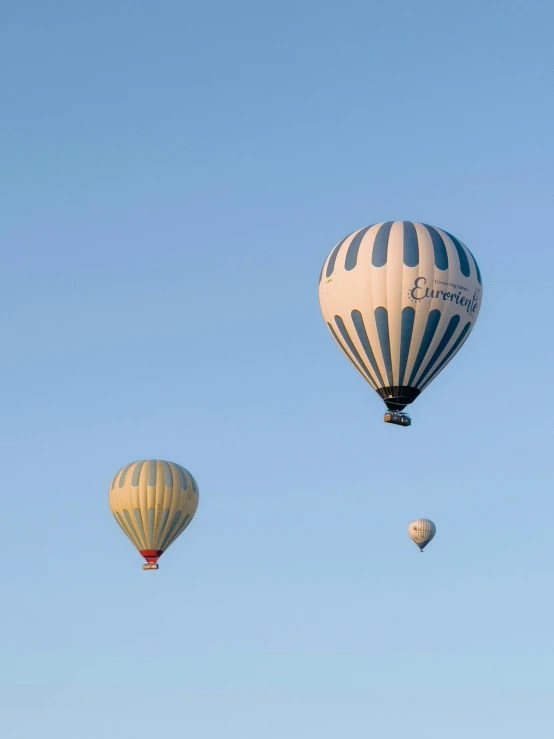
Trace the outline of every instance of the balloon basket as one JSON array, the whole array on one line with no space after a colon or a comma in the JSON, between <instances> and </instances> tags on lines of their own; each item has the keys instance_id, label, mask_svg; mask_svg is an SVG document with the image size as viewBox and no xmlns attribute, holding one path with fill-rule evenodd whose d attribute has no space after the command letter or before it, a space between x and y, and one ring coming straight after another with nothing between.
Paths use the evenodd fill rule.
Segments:
<instances>
[{"instance_id":1,"label":"balloon basket","mask_svg":"<svg viewBox=\"0 0 554 739\"><path fill-rule=\"evenodd\" d=\"M384 422L396 425L405 426L411 426L411 419L409 415L405 413L391 411L387 411L384 416Z\"/></svg>"},{"instance_id":2,"label":"balloon basket","mask_svg":"<svg viewBox=\"0 0 554 739\"><path fill-rule=\"evenodd\" d=\"M142 566L143 571L144 570L157 570L159 567L160 566L156 563L147 563Z\"/></svg>"}]
</instances>

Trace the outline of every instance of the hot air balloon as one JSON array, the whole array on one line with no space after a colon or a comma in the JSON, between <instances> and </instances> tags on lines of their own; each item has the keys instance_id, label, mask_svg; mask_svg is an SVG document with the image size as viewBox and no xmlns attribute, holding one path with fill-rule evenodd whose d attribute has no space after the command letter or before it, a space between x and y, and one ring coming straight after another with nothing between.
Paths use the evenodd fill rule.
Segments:
<instances>
[{"instance_id":1,"label":"hot air balloon","mask_svg":"<svg viewBox=\"0 0 554 739\"><path fill-rule=\"evenodd\" d=\"M422 553L424 549L434 537L436 532L435 524L431 520L425 519L417 519L409 524L408 531L410 537L419 548Z\"/></svg>"},{"instance_id":2,"label":"hot air balloon","mask_svg":"<svg viewBox=\"0 0 554 739\"><path fill-rule=\"evenodd\" d=\"M192 475L184 468L174 463L157 460L136 461L124 467L113 478L109 492L109 506L118 524L146 561L143 570L158 570L158 559L163 553L189 525L197 509L199 493L197 484Z\"/></svg>"},{"instance_id":3,"label":"hot air balloon","mask_svg":"<svg viewBox=\"0 0 554 739\"><path fill-rule=\"evenodd\" d=\"M357 230L337 244L324 262L319 281L319 299L321 311L333 338L355 367L384 401L388 409L384 421L405 426L411 425L410 417L402 410L415 400L459 351L471 332L480 310L482 291L480 271L474 257L465 245L446 231L424 224L406 221L380 223Z\"/></svg>"}]
</instances>

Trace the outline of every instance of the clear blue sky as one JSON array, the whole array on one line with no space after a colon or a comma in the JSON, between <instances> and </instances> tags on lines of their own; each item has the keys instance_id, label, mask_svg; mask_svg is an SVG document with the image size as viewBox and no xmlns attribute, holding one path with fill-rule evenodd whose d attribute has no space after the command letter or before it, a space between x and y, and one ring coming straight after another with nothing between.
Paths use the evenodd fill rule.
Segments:
<instances>
[{"instance_id":1,"label":"clear blue sky","mask_svg":"<svg viewBox=\"0 0 554 739\"><path fill-rule=\"evenodd\" d=\"M553 6L545 2L254 2L6 0L0 4L1 146L1 431L3 479L0 525L3 553L1 626L0 733L3 739L148 739L163 736L226 739L387 738L551 738L554 714L552 427L553 119ZM336 241L358 227L390 219L420 220L446 228L466 242L479 261L484 280L484 304L475 330L460 355L413 406L411 430L383 425L383 405L335 347L318 312L317 283L321 264ZM107 505L108 482L121 465L148 456L169 459L190 468L200 485L200 504L194 524L163 558L158 573L143 573L140 558L116 526ZM435 520L439 533L423 556L407 538L407 523L420 515Z\"/></svg>"}]
</instances>

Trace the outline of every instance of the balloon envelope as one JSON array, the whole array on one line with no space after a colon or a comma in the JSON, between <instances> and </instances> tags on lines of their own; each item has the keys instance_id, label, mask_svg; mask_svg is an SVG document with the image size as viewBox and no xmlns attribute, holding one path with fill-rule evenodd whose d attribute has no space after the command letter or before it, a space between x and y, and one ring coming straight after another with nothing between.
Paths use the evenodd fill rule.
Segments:
<instances>
[{"instance_id":1,"label":"balloon envelope","mask_svg":"<svg viewBox=\"0 0 554 739\"><path fill-rule=\"evenodd\" d=\"M435 524L431 520L425 519L417 519L409 524L408 531L410 537L422 551L434 537L436 532Z\"/></svg>"},{"instance_id":2,"label":"balloon envelope","mask_svg":"<svg viewBox=\"0 0 554 739\"><path fill-rule=\"evenodd\" d=\"M405 221L380 223L355 231L335 246L324 263L319 284L320 307L325 321L335 341L368 383L380 396L391 411L400 411L415 399L444 368L464 344L472 330L480 310L482 293L481 276L475 258L462 242L441 229L419 223Z\"/></svg>"},{"instance_id":3,"label":"balloon envelope","mask_svg":"<svg viewBox=\"0 0 554 739\"><path fill-rule=\"evenodd\" d=\"M184 468L174 463L158 460L146 460L135 462L124 467L113 478L109 492L109 506L118 524L153 570L159 558L163 553L188 526L197 509L199 493L197 484L192 475Z\"/></svg>"}]
</instances>

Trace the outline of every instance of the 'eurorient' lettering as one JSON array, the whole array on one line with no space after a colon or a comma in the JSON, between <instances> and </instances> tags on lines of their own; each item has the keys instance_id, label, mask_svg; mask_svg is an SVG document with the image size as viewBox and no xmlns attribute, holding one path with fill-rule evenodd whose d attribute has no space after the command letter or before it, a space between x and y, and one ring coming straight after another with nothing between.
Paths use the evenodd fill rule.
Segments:
<instances>
[{"instance_id":1,"label":"'eurorient' lettering","mask_svg":"<svg viewBox=\"0 0 554 739\"><path fill-rule=\"evenodd\" d=\"M420 301L426 299L441 299L445 301L455 302L456 304L466 308L467 313L475 313L479 302L479 296L476 290L472 298L462 296L462 292L449 292L437 289L432 289L426 286L427 280L425 277L419 277L415 279L413 288L409 292L410 298L415 301Z\"/></svg>"}]
</instances>

